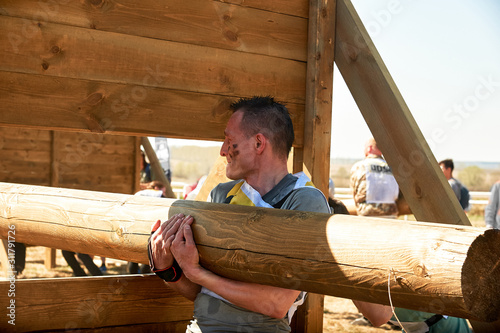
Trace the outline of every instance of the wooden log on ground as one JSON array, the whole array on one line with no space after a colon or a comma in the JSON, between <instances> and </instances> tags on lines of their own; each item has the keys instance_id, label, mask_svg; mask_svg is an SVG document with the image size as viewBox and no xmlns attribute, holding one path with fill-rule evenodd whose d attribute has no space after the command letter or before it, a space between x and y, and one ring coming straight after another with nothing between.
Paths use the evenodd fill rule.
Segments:
<instances>
[{"instance_id":1,"label":"wooden log on ground","mask_svg":"<svg viewBox=\"0 0 500 333\"><path fill-rule=\"evenodd\" d=\"M155 331L183 332L193 314L193 303L171 289L166 287L163 281L152 275L142 276L115 276L72 278L29 279L16 280L12 285L10 281L0 281L0 302L8 307L14 299L15 327L10 323L9 308L5 320L0 321L0 331L14 331L19 332L73 330L84 331L97 328L110 330L117 329L121 332L149 332L154 325L160 324ZM13 290L14 294L9 294L9 290Z\"/></svg>"},{"instance_id":2,"label":"wooden log on ground","mask_svg":"<svg viewBox=\"0 0 500 333\"><path fill-rule=\"evenodd\" d=\"M237 280L248 281L323 294L384 304L389 304L388 286L394 306L487 321L496 320L500 314L500 285L499 272L500 250L497 245L500 240L500 231L481 228L337 215L259 208L191 201L141 197L125 195L1 183L0 188L0 237L6 238L10 226L14 225L16 241L70 250L143 263L147 263L146 242L153 221L181 212L194 216L196 222L193 228L200 255L202 265L218 274Z\"/></svg>"}]
</instances>

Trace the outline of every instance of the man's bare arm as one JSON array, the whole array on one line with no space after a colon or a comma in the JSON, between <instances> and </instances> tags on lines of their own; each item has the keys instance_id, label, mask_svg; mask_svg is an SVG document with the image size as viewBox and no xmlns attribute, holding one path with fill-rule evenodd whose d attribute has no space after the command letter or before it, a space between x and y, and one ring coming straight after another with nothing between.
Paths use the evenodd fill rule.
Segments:
<instances>
[{"instance_id":1,"label":"man's bare arm","mask_svg":"<svg viewBox=\"0 0 500 333\"><path fill-rule=\"evenodd\" d=\"M392 315L392 311L390 306L354 300L353 301L354 304L363 315L371 322L373 326L377 327L382 325L386 323L391 319Z\"/></svg>"},{"instance_id":2,"label":"man's bare arm","mask_svg":"<svg viewBox=\"0 0 500 333\"><path fill-rule=\"evenodd\" d=\"M177 233L175 238L172 243L171 250L187 278L194 283L203 286L225 298L233 304L254 312L260 313L275 318L283 318L301 291L298 291L252 283L242 282L229 279L219 276L205 269L199 265L199 255L193 237L191 228L189 224L184 224Z\"/></svg>"}]
</instances>

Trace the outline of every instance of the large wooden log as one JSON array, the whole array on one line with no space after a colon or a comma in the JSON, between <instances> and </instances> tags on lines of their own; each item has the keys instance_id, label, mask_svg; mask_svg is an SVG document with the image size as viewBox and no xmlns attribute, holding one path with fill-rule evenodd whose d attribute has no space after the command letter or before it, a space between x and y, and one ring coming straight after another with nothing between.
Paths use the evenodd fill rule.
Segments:
<instances>
[{"instance_id":1,"label":"large wooden log","mask_svg":"<svg viewBox=\"0 0 500 333\"><path fill-rule=\"evenodd\" d=\"M497 245L500 240L500 231L464 226L451 226L431 223L396 221L371 218L269 209L182 200L160 199L114 194L10 184L0 184L0 236L6 238L14 227L16 241L59 248L137 262L147 263L146 243L152 221L180 212L195 216L194 232L203 265L216 273L235 279L384 304L388 304L390 296L396 306L488 321L497 319L500 314L500 285L499 272L500 250Z\"/></svg>"}]
</instances>

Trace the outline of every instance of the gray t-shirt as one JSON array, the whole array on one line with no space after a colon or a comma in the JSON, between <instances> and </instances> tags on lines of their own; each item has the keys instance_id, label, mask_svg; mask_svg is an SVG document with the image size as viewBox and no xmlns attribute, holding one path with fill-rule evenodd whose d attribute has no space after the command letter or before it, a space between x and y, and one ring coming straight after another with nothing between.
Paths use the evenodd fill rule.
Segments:
<instances>
[{"instance_id":1,"label":"gray t-shirt","mask_svg":"<svg viewBox=\"0 0 500 333\"><path fill-rule=\"evenodd\" d=\"M194 302L194 319L188 327L187 332L242 332L246 331L259 332L289 332L290 328L287 318L277 319L241 308L213 296L212 292L207 293L201 292ZM298 179L295 175L288 174L270 191L261 198L273 207L279 205L282 209L327 213L331 213L327 200L320 191L312 187L301 187L293 190ZM226 183L222 183L215 187L210 194L211 201L215 203L228 203L227 194L241 181L232 181Z\"/></svg>"}]
</instances>

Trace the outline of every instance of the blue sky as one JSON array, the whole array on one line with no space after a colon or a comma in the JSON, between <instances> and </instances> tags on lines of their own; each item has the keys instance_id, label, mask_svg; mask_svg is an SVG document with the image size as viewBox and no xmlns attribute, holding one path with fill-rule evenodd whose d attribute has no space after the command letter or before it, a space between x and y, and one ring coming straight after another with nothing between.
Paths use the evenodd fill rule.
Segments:
<instances>
[{"instance_id":1,"label":"blue sky","mask_svg":"<svg viewBox=\"0 0 500 333\"><path fill-rule=\"evenodd\" d=\"M453 1L399 0L377 1L353 0L353 3L422 132L431 147L437 160L449 158L459 161L500 161L500 150L495 147L499 141L500 115L500 2L495 0L472 1L458 0ZM364 143L371 135L337 68L334 77L332 132L332 157L361 158Z\"/></svg>"},{"instance_id":2,"label":"blue sky","mask_svg":"<svg viewBox=\"0 0 500 333\"><path fill-rule=\"evenodd\" d=\"M352 0L355 7L435 156L437 160L452 158L457 161L500 162L500 149L496 148L500 135L500 0L441 0L437 1L423 0ZM372 135L336 67L334 77L331 156L337 158L362 158L364 142ZM179 144L179 140L170 140L172 144ZM195 141L188 144L203 144Z\"/></svg>"}]
</instances>

